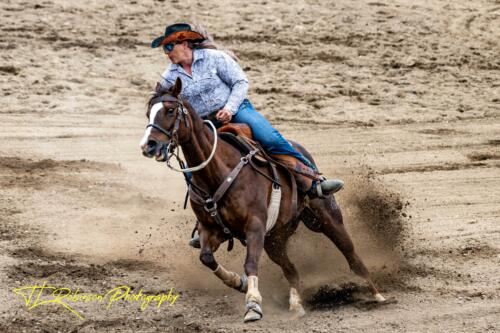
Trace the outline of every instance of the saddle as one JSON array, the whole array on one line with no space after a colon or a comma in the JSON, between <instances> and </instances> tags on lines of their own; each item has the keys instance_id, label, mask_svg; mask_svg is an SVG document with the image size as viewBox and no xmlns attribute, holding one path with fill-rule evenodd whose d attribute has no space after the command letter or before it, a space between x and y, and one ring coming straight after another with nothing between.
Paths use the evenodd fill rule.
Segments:
<instances>
[{"instance_id":1,"label":"saddle","mask_svg":"<svg viewBox=\"0 0 500 333\"><path fill-rule=\"evenodd\" d=\"M279 174L277 171L277 167L281 168L288 176L290 180L291 190L291 202L292 220L295 221L297 217L302 218L303 213L298 217L298 188L305 193L316 180L321 178L318 173L304 165L299 161L293 157L282 155L269 155L258 143L253 140L252 132L249 126L245 124L233 124L222 125L217 131L219 137L236 148L244 155L237 166L233 169L229 175L212 196L190 182L186 176L186 180L189 185L188 193L185 204L186 205L189 194L193 201L203 206L210 215L222 229L226 237L229 241L228 246L228 252L233 248L233 238L235 237L225 225L218 213L217 206L217 202L222 198L242 169L247 163L251 165L254 170L272 182L270 202L268 208L268 218L266 222L266 233L269 234L276 222L280 211L281 195L281 187ZM271 176L262 171L261 168L257 167L256 162L271 169ZM247 245L245 239L237 238L245 245ZM304 176L308 176L308 180L304 183Z\"/></svg>"},{"instance_id":2,"label":"saddle","mask_svg":"<svg viewBox=\"0 0 500 333\"><path fill-rule=\"evenodd\" d=\"M231 123L221 126L217 131L219 136L225 141L231 144L246 155L250 150L259 149L259 154L254 155L254 159L264 165L268 161L273 162L285 168L293 173L318 181L322 179L319 173L305 165L299 160L293 156L281 154L268 154L253 138L251 129L248 125L241 123Z\"/></svg>"}]
</instances>

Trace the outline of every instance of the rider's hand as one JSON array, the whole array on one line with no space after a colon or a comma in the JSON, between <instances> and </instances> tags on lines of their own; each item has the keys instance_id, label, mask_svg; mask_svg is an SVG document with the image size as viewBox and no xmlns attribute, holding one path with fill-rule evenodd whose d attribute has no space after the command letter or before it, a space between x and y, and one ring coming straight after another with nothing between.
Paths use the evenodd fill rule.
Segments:
<instances>
[{"instance_id":1,"label":"rider's hand","mask_svg":"<svg viewBox=\"0 0 500 333\"><path fill-rule=\"evenodd\" d=\"M216 115L216 119L225 124L230 122L232 118L232 113L226 109L220 109Z\"/></svg>"}]
</instances>

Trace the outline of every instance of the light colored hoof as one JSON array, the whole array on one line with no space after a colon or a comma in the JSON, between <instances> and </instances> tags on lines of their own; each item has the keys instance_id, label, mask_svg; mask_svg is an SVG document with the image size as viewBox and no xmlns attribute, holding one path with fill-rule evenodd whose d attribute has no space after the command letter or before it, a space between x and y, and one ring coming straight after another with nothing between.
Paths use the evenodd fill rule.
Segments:
<instances>
[{"instance_id":1,"label":"light colored hoof","mask_svg":"<svg viewBox=\"0 0 500 333\"><path fill-rule=\"evenodd\" d=\"M245 323L257 321L261 319L263 315L253 310L249 310L245 315L244 320Z\"/></svg>"},{"instance_id":2,"label":"light colored hoof","mask_svg":"<svg viewBox=\"0 0 500 333\"><path fill-rule=\"evenodd\" d=\"M302 317L306 314L305 310L301 304L299 304L292 307L291 305L290 308L290 312L293 320L294 319L298 319Z\"/></svg>"},{"instance_id":3,"label":"light colored hoof","mask_svg":"<svg viewBox=\"0 0 500 333\"><path fill-rule=\"evenodd\" d=\"M378 293L374 295L375 300L380 303L386 302L386 299L379 293Z\"/></svg>"},{"instance_id":4,"label":"light colored hoof","mask_svg":"<svg viewBox=\"0 0 500 333\"><path fill-rule=\"evenodd\" d=\"M259 304L255 302L248 302L246 306L247 311L246 311L245 315L244 320L245 323L257 321L261 319L262 319L262 310Z\"/></svg>"}]
</instances>

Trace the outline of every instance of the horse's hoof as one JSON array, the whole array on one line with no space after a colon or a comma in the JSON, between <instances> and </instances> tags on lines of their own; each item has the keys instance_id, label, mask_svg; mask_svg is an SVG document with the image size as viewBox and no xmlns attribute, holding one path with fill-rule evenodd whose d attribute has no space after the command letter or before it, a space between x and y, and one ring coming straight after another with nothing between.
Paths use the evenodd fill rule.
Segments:
<instances>
[{"instance_id":1,"label":"horse's hoof","mask_svg":"<svg viewBox=\"0 0 500 333\"><path fill-rule=\"evenodd\" d=\"M189 242L188 244L192 247L198 249L202 248L201 247L201 244L199 235L200 234L196 233Z\"/></svg>"},{"instance_id":2,"label":"horse's hoof","mask_svg":"<svg viewBox=\"0 0 500 333\"><path fill-rule=\"evenodd\" d=\"M305 316L306 313L302 305L299 304L292 307L290 307L290 311L292 319L298 319L304 316Z\"/></svg>"},{"instance_id":3,"label":"horse's hoof","mask_svg":"<svg viewBox=\"0 0 500 333\"><path fill-rule=\"evenodd\" d=\"M257 321L261 319L263 315L253 310L249 310L245 315L244 320L245 323Z\"/></svg>"},{"instance_id":4,"label":"horse's hoof","mask_svg":"<svg viewBox=\"0 0 500 333\"><path fill-rule=\"evenodd\" d=\"M386 299L379 293L378 293L374 295L375 300L380 303L382 303L386 302Z\"/></svg>"},{"instance_id":5,"label":"horse's hoof","mask_svg":"<svg viewBox=\"0 0 500 333\"><path fill-rule=\"evenodd\" d=\"M387 305L394 304L398 303L396 299L394 297L390 297L390 298L382 300L372 300L362 301L355 304L355 307L359 309L367 311L379 308Z\"/></svg>"},{"instance_id":6,"label":"horse's hoof","mask_svg":"<svg viewBox=\"0 0 500 333\"><path fill-rule=\"evenodd\" d=\"M248 278L246 274L242 274L240 277L241 284L238 288L234 288L237 290L241 292L246 294L246 293L248 289Z\"/></svg>"},{"instance_id":7,"label":"horse's hoof","mask_svg":"<svg viewBox=\"0 0 500 333\"><path fill-rule=\"evenodd\" d=\"M247 310L245 314L244 321L246 323L260 320L262 318L263 314L262 315L262 310L259 304L255 302L251 302L247 303L246 308Z\"/></svg>"}]
</instances>

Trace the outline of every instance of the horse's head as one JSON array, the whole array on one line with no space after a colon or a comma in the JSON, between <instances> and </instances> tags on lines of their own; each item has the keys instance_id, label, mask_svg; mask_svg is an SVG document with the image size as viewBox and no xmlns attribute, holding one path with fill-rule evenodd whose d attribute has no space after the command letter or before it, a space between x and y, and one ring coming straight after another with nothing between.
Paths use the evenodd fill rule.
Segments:
<instances>
[{"instance_id":1,"label":"horse's head","mask_svg":"<svg viewBox=\"0 0 500 333\"><path fill-rule=\"evenodd\" d=\"M173 150L177 145L181 145L190 136L187 130L189 127L189 121L188 112L179 97L182 87L182 83L179 77L173 87L167 89L163 88L158 84L155 92L148 104L148 109L146 114L149 120L145 133L140 143L143 155L147 157L154 157L158 162L166 161L168 152Z\"/></svg>"}]
</instances>

